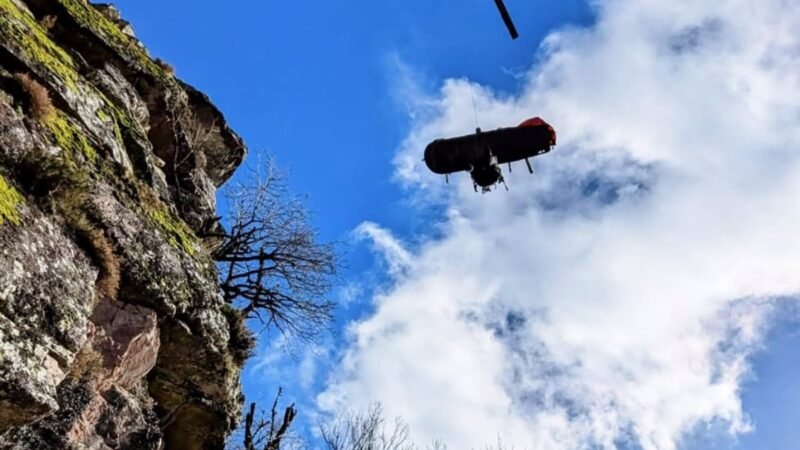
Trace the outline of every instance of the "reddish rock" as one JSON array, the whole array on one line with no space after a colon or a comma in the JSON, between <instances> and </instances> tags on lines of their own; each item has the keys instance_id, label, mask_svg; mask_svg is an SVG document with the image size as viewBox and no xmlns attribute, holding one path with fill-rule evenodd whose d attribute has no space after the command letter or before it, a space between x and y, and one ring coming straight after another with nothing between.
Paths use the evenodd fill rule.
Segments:
<instances>
[{"instance_id":1,"label":"reddish rock","mask_svg":"<svg viewBox=\"0 0 800 450\"><path fill-rule=\"evenodd\" d=\"M96 307L91 319L96 328L92 346L102 357L103 367L107 372L103 383L117 385L128 390L139 382L155 365L160 345L156 313L148 308L104 299Z\"/></svg>"}]
</instances>

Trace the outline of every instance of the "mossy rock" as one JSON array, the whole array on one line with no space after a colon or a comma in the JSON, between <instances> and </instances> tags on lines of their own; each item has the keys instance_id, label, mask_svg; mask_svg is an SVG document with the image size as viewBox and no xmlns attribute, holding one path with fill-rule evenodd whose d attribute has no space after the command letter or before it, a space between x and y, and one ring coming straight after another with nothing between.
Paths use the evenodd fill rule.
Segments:
<instances>
[{"instance_id":1,"label":"mossy rock","mask_svg":"<svg viewBox=\"0 0 800 450\"><path fill-rule=\"evenodd\" d=\"M97 151L92 145L86 137L63 113L59 111L50 119L45 122L45 125L52 134L57 145L67 152L70 158L74 158L79 154L90 163L96 165L100 159Z\"/></svg>"},{"instance_id":2,"label":"mossy rock","mask_svg":"<svg viewBox=\"0 0 800 450\"><path fill-rule=\"evenodd\" d=\"M23 9L12 0L0 0L0 39L6 47L17 51L12 51L27 62L38 65L41 71L51 73L58 77L68 88L75 89L76 83L79 78L75 63L69 55L49 38L46 31L29 12Z\"/></svg>"},{"instance_id":3,"label":"mossy rock","mask_svg":"<svg viewBox=\"0 0 800 450\"><path fill-rule=\"evenodd\" d=\"M15 225L20 225L20 220L18 207L24 203L24 199L20 193L12 186L8 183L2 175L0 175L0 225L6 222L9 222Z\"/></svg>"},{"instance_id":4,"label":"mossy rock","mask_svg":"<svg viewBox=\"0 0 800 450\"><path fill-rule=\"evenodd\" d=\"M113 49L129 62L136 65L140 70L161 81L175 82L171 74L158 65L136 42L126 35L111 21L93 7L89 2L81 0L58 0L58 2L79 25L95 34L107 45Z\"/></svg>"},{"instance_id":5,"label":"mossy rock","mask_svg":"<svg viewBox=\"0 0 800 450\"><path fill-rule=\"evenodd\" d=\"M197 238L185 222L170 212L162 205L145 205L146 212L149 218L153 221L166 236L169 243L174 247L182 250L191 256L194 256L196 251L195 247Z\"/></svg>"}]
</instances>

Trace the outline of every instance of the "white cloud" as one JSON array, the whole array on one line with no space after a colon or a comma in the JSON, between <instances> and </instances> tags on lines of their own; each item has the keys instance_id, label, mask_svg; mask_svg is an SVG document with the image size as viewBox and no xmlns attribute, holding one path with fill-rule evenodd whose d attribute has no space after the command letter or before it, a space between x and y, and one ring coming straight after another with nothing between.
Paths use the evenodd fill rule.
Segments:
<instances>
[{"instance_id":1,"label":"white cloud","mask_svg":"<svg viewBox=\"0 0 800 450\"><path fill-rule=\"evenodd\" d=\"M351 326L352 344L319 401L321 408L357 407L381 400L388 415L403 415L421 443L439 436L458 450L493 442L498 434L506 444L535 449L613 448L626 440L647 449L674 449L686 433L703 424L725 422L733 433L749 429L739 394L749 355L759 347L774 297L800 292L800 139L800 2L780 0L672 1L599 0L595 26L552 33L543 44L541 63L530 71L525 89L508 98L465 80L446 80L440 92L420 100L429 110L401 146L396 159L398 175L419 196L442 202L449 211L438 226L443 236L410 251L387 231L372 223L360 227L387 256L395 284L375 298L376 314ZM530 116L541 115L559 131L559 147L537 160L537 176L528 176L522 165L507 177L511 191L474 195L467 175L452 177L450 186L426 171L419 156L432 138L467 133L473 129L472 94L484 128L513 125Z\"/></svg>"},{"instance_id":2,"label":"white cloud","mask_svg":"<svg viewBox=\"0 0 800 450\"><path fill-rule=\"evenodd\" d=\"M389 266L389 272L393 275L398 275L411 265L412 256L391 234L388 230L382 228L376 224L371 222L364 222L356 228L355 233L356 237L360 239L369 239L374 245L375 249L384 255L385 259Z\"/></svg>"},{"instance_id":3,"label":"white cloud","mask_svg":"<svg viewBox=\"0 0 800 450\"><path fill-rule=\"evenodd\" d=\"M338 289L336 296L336 302L339 307L347 308L354 302L360 299L364 294L364 287L361 281L348 280L345 284Z\"/></svg>"}]
</instances>

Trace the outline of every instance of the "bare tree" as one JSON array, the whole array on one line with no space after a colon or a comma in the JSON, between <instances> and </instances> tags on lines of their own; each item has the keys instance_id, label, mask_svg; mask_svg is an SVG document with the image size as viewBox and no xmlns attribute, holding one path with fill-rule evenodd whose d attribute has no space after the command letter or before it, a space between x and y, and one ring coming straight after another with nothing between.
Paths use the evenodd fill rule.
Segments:
<instances>
[{"instance_id":1,"label":"bare tree","mask_svg":"<svg viewBox=\"0 0 800 450\"><path fill-rule=\"evenodd\" d=\"M300 199L288 191L284 175L271 160L259 166L251 182L227 187L224 192L229 212L226 226L228 230L214 255L220 270L220 283L225 300L241 308L246 317L259 319L265 325L277 327L281 332L309 340L317 337L321 331L327 330L331 320L334 303L325 297L331 288L338 269L336 250L333 244L319 242L316 230L310 226L308 213Z\"/></svg>"},{"instance_id":2,"label":"bare tree","mask_svg":"<svg viewBox=\"0 0 800 450\"><path fill-rule=\"evenodd\" d=\"M243 442L244 450L280 450L282 441L286 437L288 429L296 416L297 412L293 404L285 408L281 422L277 423L277 416L278 402L283 390L279 388L278 392L271 408L269 419L265 419L263 412L257 420L255 416L256 402L251 403L249 410L245 418L245 426Z\"/></svg>"},{"instance_id":3,"label":"bare tree","mask_svg":"<svg viewBox=\"0 0 800 450\"><path fill-rule=\"evenodd\" d=\"M422 450L423 448L411 442L409 427L401 418L397 417L391 425L387 424L380 403L374 403L366 412L346 412L338 415L332 421L318 427L323 450ZM447 445L442 441L437 439L425 446L423 450L447 450ZM514 450L506 447L498 436L497 446L485 445L482 450Z\"/></svg>"},{"instance_id":4,"label":"bare tree","mask_svg":"<svg viewBox=\"0 0 800 450\"><path fill-rule=\"evenodd\" d=\"M380 404L373 404L366 412L360 413L347 412L337 417L330 423L320 426L320 434L325 450L414 450L415 446L410 442L408 426L401 419L397 418L392 426L387 426Z\"/></svg>"},{"instance_id":5,"label":"bare tree","mask_svg":"<svg viewBox=\"0 0 800 450\"><path fill-rule=\"evenodd\" d=\"M256 407L258 405L254 402L250 404L242 424L230 438L227 448L231 450L298 450L305 447L303 441L289 431L292 424L297 415L297 410L293 404L283 409L283 413L279 414L279 401L283 390L279 388L269 413L261 409L257 414Z\"/></svg>"},{"instance_id":6,"label":"bare tree","mask_svg":"<svg viewBox=\"0 0 800 450\"><path fill-rule=\"evenodd\" d=\"M293 403L284 410L282 422L278 422L278 405L281 392L280 388L268 416L262 411L260 416L256 419L256 403L251 403L242 425L232 438L237 445L227 447L233 450L305 450L309 449L328 450L448 450L447 444L440 440L434 440L423 448L411 441L409 426L399 416L390 423L385 419L381 404L373 403L366 411L357 412L349 411L338 414L330 421L320 425L314 439L307 441L297 434L287 432L296 416L296 410ZM483 450L515 450L506 446L498 436L496 445L486 445L479 448Z\"/></svg>"}]
</instances>

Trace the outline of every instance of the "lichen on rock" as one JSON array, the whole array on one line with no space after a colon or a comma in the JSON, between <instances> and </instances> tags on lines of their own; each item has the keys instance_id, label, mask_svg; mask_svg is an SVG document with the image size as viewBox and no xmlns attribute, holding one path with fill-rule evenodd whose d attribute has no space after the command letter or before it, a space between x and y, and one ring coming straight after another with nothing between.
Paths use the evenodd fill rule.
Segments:
<instances>
[{"instance_id":1,"label":"lichen on rock","mask_svg":"<svg viewBox=\"0 0 800 450\"><path fill-rule=\"evenodd\" d=\"M222 114L205 95L177 79L164 63L153 60L115 9L79 0L0 0L0 448L189 449L219 448L237 422L241 401L239 374L244 357L239 349L241 317L231 312L220 296L216 267L203 241L203 234L217 226L214 192L243 160L246 150L241 139L228 127ZM35 115L19 73L45 91L53 113Z\"/></svg>"},{"instance_id":2,"label":"lichen on rock","mask_svg":"<svg viewBox=\"0 0 800 450\"><path fill-rule=\"evenodd\" d=\"M58 225L31 206L26 205L20 209L20 226L0 225L0 276L0 394L0 433L9 427L31 421L57 408L56 388L64 378L77 352L87 340L89 318L94 302L93 286L97 273L83 254Z\"/></svg>"}]
</instances>

